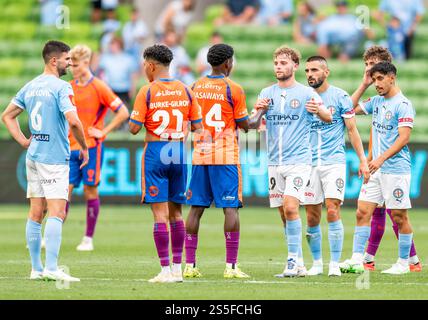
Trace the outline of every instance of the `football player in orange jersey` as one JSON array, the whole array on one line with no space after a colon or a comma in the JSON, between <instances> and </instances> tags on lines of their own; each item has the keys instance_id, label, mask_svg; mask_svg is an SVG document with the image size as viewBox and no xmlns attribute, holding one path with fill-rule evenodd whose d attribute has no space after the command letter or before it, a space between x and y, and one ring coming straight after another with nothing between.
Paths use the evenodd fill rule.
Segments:
<instances>
[{"instance_id":1,"label":"football player in orange jersey","mask_svg":"<svg viewBox=\"0 0 428 320\"><path fill-rule=\"evenodd\" d=\"M146 130L144 151L142 161L142 202L150 203L154 218L154 224L153 235L161 266L161 273L148 281L153 283L182 282L181 264L185 233L185 229L181 206L186 203L187 168L184 142L187 136L189 123L192 131L202 130L202 119L199 105L191 89L178 80L171 79L169 73L169 66L173 58L171 50L164 45L154 45L144 50L144 70L150 83L142 87L137 95L129 124L131 133L135 135L140 131L143 125ZM172 271L170 267L169 248L169 237L170 232L173 258ZM170 231L167 226L169 221Z\"/></svg>"},{"instance_id":2,"label":"football player in orange jersey","mask_svg":"<svg viewBox=\"0 0 428 320\"><path fill-rule=\"evenodd\" d=\"M225 219L224 226L224 233L226 245L226 268L224 272L224 278L248 278L249 276L240 270L237 265L237 261L240 233L240 227L238 209L242 207L242 181L239 157L238 128L248 131L248 117L245 94L241 86L232 81L228 77L233 67L233 59L234 51L232 47L226 44L215 44L208 50L207 60L212 67L212 74L197 80L192 87L202 110L204 130L202 134L195 137L195 141L192 164L192 177L187 194L188 204L192 205L191 209L186 221L186 238L185 242L186 254L186 267L182 276L190 278L202 276L196 266L196 252L198 240L199 223L204 210L210 207L213 200L217 208L223 209Z\"/></svg>"},{"instance_id":3,"label":"football player in orange jersey","mask_svg":"<svg viewBox=\"0 0 428 320\"><path fill-rule=\"evenodd\" d=\"M86 233L81 243L77 246L77 250L82 251L91 251L94 249L93 244L93 237L94 233L100 206L100 202L98 192L98 186L100 182L100 172L102 164L103 152L103 142L107 135L114 129L118 127L129 118L129 113L127 108L122 102L103 81L93 76L89 68L91 53L91 49L84 45L77 45L71 51L71 56L72 60L71 71L74 79L71 82L72 87L75 94L74 98L77 109L78 115L84 127L85 134L89 149L90 159L88 165L80 169L81 160L79 153L79 147L73 135L69 134L71 152L70 165L69 201L67 204L67 213L72 196L73 189L78 187L83 179L84 187L84 195L86 200L87 206ZM106 114L109 109L115 113L115 115L109 124L104 127L104 119Z\"/></svg>"}]
</instances>

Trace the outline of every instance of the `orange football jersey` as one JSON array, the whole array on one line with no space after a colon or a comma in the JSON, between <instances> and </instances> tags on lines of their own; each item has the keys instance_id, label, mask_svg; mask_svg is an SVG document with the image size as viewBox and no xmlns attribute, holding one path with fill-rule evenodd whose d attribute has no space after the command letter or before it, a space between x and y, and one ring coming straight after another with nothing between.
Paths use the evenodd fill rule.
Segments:
<instances>
[{"instance_id":1,"label":"orange football jersey","mask_svg":"<svg viewBox=\"0 0 428 320\"><path fill-rule=\"evenodd\" d=\"M160 140L180 139L184 139L188 132L188 127L189 121L197 123L202 121L201 117L200 108L191 89L178 80L168 79L160 79L142 87L139 91L135 100L134 109L131 115L130 121L139 125L144 125L148 134L154 136Z\"/></svg>"},{"instance_id":2,"label":"orange football jersey","mask_svg":"<svg viewBox=\"0 0 428 320\"><path fill-rule=\"evenodd\" d=\"M192 163L198 165L216 165L239 164L239 158L238 129L237 122L248 119L248 114L246 104L246 98L242 87L231 80L222 76L208 76L198 80L192 87L195 95L202 110L203 125L204 129L203 133L195 136L194 150Z\"/></svg>"},{"instance_id":3,"label":"orange football jersey","mask_svg":"<svg viewBox=\"0 0 428 320\"><path fill-rule=\"evenodd\" d=\"M86 85L82 86L78 84L76 80L70 81L74 92L74 98L78 116L84 128L85 136L88 147L89 148L95 147L99 140L88 136L88 130L91 126L101 130L104 128L104 119L109 108L110 109L115 112L124 104L121 100L103 81L96 77L92 77ZM69 137L71 150L78 150L80 147L70 130Z\"/></svg>"}]
</instances>

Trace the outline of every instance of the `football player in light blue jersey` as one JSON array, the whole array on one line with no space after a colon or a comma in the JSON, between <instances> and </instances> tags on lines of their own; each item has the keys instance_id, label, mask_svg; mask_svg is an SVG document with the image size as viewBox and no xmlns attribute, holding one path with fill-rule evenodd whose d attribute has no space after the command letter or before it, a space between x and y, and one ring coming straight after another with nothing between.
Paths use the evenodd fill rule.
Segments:
<instances>
[{"instance_id":1,"label":"football player in light blue jersey","mask_svg":"<svg viewBox=\"0 0 428 320\"><path fill-rule=\"evenodd\" d=\"M312 153L310 145L310 127L315 115L325 122L331 122L332 117L330 113L325 107L319 95L311 88L296 82L295 73L299 67L300 55L296 50L284 46L277 49L274 53L274 70L278 83L262 90L255 107L257 111L250 119L250 128L258 128L264 115L266 120L270 206L278 208L284 225L288 248L288 256L286 266L283 273L276 276L283 277L299 276L298 254L301 250L302 226L299 214L299 204L304 201L304 190L310 175L312 160Z\"/></svg>"},{"instance_id":2,"label":"football player in light blue jersey","mask_svg":"<svg viewBox=\"0 0 428 320\"><path fill-rule=\"evenodd\" d=\"M411 164L409 149L407 145L413 127L415 112L411 103L402 93L396 83L396 68L391 62L380 62L370 69L369 74L373 80L378 95L359 104L355 109L357 114L372 114L373 138L373 159L369 164L371 177L368 183L363 185L361 189L358 202L357 221L354 236L353 254L351 259L344 261L340 266L342 272L360 273L364 271L363 262L364 249L370 234L370 226L372 215L377 206L385 203L386 207L391 209L393 220L397 223L399 231L399 259L392 267L381 272L389 274L404 274L409 272L409 255L413 236L412 229L407 212L411 208L410 195Z\"/></svg>"},{"instance_id":3,"label":"football player in light blue jersey","mask_svg":"<svg viewBox=\"0 0 428 320\"><path fill-rule=\"evenodd\" d=\"M325 123L319 119L314 117L311 129L312 161L312 172L305 193L305 203L307 218L307 231L306 235L313 259L313 266L308 272L309 276L319 275L323 273L322 248L322 235L320 225L322 206L324 199L327 211L328 231L328 236L330 247L330 253L329 276L341 276L339 261L342 252L344 233L343 226L340 216L340 207L344 200L346 180L346 160L344 132L346 127L348 131L349 139L360 160L359 176L364 175L364 182L367 183L370 175L366 157L360 136L356 125L354 107L351 99L347 92L329 84L327 79L330 73L326 59L321 56L313 56L307 59L305 71L308 83L321 97L325 105L332 115L332 123Z\"/></svg>"},{"instance_id":4,"label":"football player in light blue jersey","mask_svg":"<svg viewBox=\"0 0 428 320\"><path fill-rule=\"evenodd\" d=\"M69 164L70 152L68 134L70 127L82 149L82 167L88 163L88 151L84 136L83 128L77 114L73 101L73 92L70 84L58 78L64 75L71 62L68 45L58 41L50 41L45 44L42 54L45 64L44 73L40 75L25 85L17 94L3 113L1 118L14 139L23 147L28 150L26 160L27 182L27 198L30 198L30 210L26 228L26 237L31 259L32 267L30 279L35 280L58 280L71 282L80 280L69 275L62 270L58 268L58 258L61 242L62 226L65 215L65 208L68 195ZM49 214L45 227L44 237L46 242L46 261L44 269L41 260L41 225L46 208ZM20 128L17 118L24 110L28 112L31 137L27 139Z\"/></svg>"}]
</instances>

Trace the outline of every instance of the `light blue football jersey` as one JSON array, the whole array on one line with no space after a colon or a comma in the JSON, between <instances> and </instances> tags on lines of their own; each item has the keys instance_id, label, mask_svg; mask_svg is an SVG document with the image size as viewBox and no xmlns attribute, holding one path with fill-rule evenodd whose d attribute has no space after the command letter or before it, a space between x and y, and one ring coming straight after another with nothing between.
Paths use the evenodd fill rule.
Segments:
<instances>
[{"instance_id":1,"label":"light blue football jersey","mask_svg":"<svg viewBox=\"0 0 428 320\"><path fill-rule=\"evenodd\" d=\"M20 90L12 101L17 106L27 111L29 115L29 126L32 136L31 144L27 152L27 158L36 162L48 164L69 164L70 151L68 135L69 131L69 127L64 114L70 111L77 111L72 101L74 94L70 84L52 75L48 75L42 74L29 82Z\"/></svg>"},{"instance_id":2,"label":"light blue football jersey","mask_svg":"<svg viewBox=\"0 0 428 320\"><path fill-rule=\"evenodd\" d=\"M352 101L348 93L341 89L334 86L330 85L326 91L320 94L321 97L325 105L332 115L332 123L326 123L315 116L312 122L311 131L312 159L312 165L314 166L338 164L346 164L345 139L344 135L345 131L345 125L344 118L352 118L355 114Z\"/></svg>"},{"instance_id":3,"label":"light blue football jersey","mask_svg":"<svg viewBox=\"0 0 428 320\"><path fill-rule=\"evenodd\" d=\"M392 146L399 136L398 132L398 128L404 126L413 128L415 115L415 111L410 101L400 92L393 97L388 99L381 96L376 96L363 101L360 105L366 114L372 114L372 147L373 159L377 158L388 149ZM411 170L411 162L409 149L407 145L396 154L385 162L380 169L382 173L401 175L402 174L410 174Z\"/></svg>"},{"instance_id":4,"label":"light blue football jersey","mask_svg":"<svg viewBox=\"0 0 428 320\"><path fill-rule=\"evenodd\" d=\"M269 108L265 116L267 133L266 136L267 141L268 161L268 165L289 165L306 164L311 165L312 161L312 157L310 141L310 130L313 119L313 115L306 110L305 104L312 99L319 103L322 107L322 100L318 94L311 88L296 82L292 87L282 88L277 84L271 86L263 89L259 95L259 99L267 98L272 99Z\"/></svg>"}]
</instances>

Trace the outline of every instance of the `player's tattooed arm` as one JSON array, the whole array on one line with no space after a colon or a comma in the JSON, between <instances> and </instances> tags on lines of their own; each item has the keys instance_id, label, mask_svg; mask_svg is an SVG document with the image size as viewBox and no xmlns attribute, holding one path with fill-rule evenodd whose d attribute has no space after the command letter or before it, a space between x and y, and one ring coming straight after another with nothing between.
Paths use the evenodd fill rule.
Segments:
<instances>
[{"instance_id":1,"label":"player's tattooed arm","mask_svg":"<svg viewBox=\"0 0 428 320\"><path fill-rule=\"evenodd\" d=\"M248 128L251 129L258 129L261 123L263 117L267 112L269 107L270 99L268 98L264 98L262 99L258 99L254 107L256 111L256 113L252 115L249 119L248 124Z\"/></svg>"},{"instance_id":2,"label":"player's tattooed arm","mask_svg":"<svg viewBox=\"0 0 428 320\"><path fill-rule=\"evenodd\" d=\"M31 136L28 140L21 130L20 125L18 121L18 116L25 110L12 103L10 103L6 109L2 114L1 118L3 122L12 136L23 148L27 149L30 145L31 141Z\"/></svg>"},{"instance_id":3,"label":"player's tattooed arm","mask_svg":"<svg viewBox=\"0 0 428 320\"><path fill-rule=\"evenodd\" d=\"M368 182L370 177L370 171L368 166L368 162L365 155L363 146L356 123L355 117L351 118L345 118L344 121L347 128L349 139L354 149L355 150L360 161L360 164L358 174L360 178L363 176L365 185Z\"/></svg>"},{"instance_id":4,"label":"player's tattooed arm","mask_svg":"<svg viewBox=\"0 0 428 320\"><path fill-rule=\"evenodd\" d=\"M398 132L399 136L398 137L390 148L388 149L376 159L372 160L369 164L370 173L373 174L382 166L384 162L392 157L405 147L409 143L412 127L403 126L398 128Z\"/></svg>"}]
</instances>

